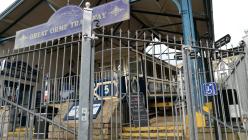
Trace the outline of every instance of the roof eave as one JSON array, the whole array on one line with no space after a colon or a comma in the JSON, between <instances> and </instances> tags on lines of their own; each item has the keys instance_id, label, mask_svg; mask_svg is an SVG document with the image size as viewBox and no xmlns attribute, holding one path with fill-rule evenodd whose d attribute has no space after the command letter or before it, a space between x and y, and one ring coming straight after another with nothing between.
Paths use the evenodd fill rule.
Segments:
<instances>
[{"instance_id":1,"label":"roof eave","mask_svg":"<svg viewBox=\"0 0 248 140\"><path fill-rule=\"evenodd\" d=\"M5 8L7 9L3 11L0 15L0 20L1 20L13 11L16 7L20 5L24 0L17 0L7 8Z\"/></svg>"}]
</instances>

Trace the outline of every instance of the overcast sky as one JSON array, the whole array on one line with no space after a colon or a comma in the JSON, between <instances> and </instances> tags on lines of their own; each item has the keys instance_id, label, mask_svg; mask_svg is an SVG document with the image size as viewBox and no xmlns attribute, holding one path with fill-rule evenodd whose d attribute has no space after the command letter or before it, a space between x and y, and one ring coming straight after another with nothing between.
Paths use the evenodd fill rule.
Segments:
<instances>
[{"instance_id":1,"label":"overcast sky","mask_svg":"<svg viewBox=\"0 0 248 140\"><path fill-rule=\"evenodd\" d=\"M0 0L0 13L2 13L9 5L15 1L16 0Z\"/></svg>"},{"instance_id":2,"label":"overcast sky","mask_svg":"<svg viewBox=\"0 0 248 140\"><path fill-rule=\"evenodd\" d=\"M235 47L244 35L244 30L248 30L248 0L212 0L213 2L214 25L215 31L215 39L217 40L227 34L230 34L232 38L231 43L228 45L233 44ZM0 13L10 4L16 0L0 0Z\"/></svg>"},{"instance_id":3,"label":"overcast sky","mask_svg":"<svg viewBox=\"0 0 248 140\"><path fill-rule=\"evenodd\" d=\"M230 34L232 39L230 44L233 44L235 47L245 34L244 35L244 30L248 30L248 0L212 0L213 2L213 8L215 35L215 39L217 40L227 34Z\"/></svg>"}]
</instances>

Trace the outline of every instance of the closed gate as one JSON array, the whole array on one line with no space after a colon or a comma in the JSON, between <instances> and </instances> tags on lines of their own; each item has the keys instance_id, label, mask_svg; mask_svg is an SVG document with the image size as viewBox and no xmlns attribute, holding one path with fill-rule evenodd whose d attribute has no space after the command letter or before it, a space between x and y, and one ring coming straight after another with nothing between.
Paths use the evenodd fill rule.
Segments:
<instances>
[{"instance_id":1,"label":"closed gate","mask_svg":"<svg viewBox=\"0 0 248 140\"><path fill-rule=\"evenodd\" d=\"M78 76L79 72L79 59L81 46L80 41L80 34L74 35L33 46L24 49L5 51L1 57L1 118L1 139L20 139L39 139L68 138L76 137L77 133L75 116L70 115L76 113L77 109L71 107L78 102L79 90L78 92L79 82ZM69 113L69 109L73 109Z\"/></svg>"},{"instance_id":2,"label":"closed gate","mask_svg":"<svg viewBox=\"0 0 248 140\"><path fill-rule=\"evenodd\" d=\"M194 42L189 46L185 46L180 36L164 36L151 32L120 30L116 28L101 28L95 29L95 36L79 33L30 46L22 49L12 50L3 50L1 57L0 92L0 139L89 139L80 136L86 135L91 139L109 139L113 140L122 139L195 139L212 140L247 139L247 121L248 117L247 92L247 61L245 43L235 48L215 48L207 42ZM90 54L94 56L87 59L81 59ZM84 91L90 91L89 95ZM89 105L90 109L84 108ZM87 48L91 51L86 52Z\"/></svg>"},{"instance_id":3,"label":"closed gate","mask_svg":"<svg viewBox=\"0 0 248 140\"><path fill-rule=\"evenodd\" d=\"M92 105L92 124L90 128L90 139L211 139L247 139L247 98L246 91L247 74L246 67L247 59L244 52L244 47L224 49L213 49L206 43L201 42L191 47L184 46L181 39L159 36L150 33L123 31L108 30L103 28L96 31L99 39L92 42L95 49L94 82L94 89L91 94L93 99ZM78 135L79 117L79 88L84 82L80 83L81 33L43 43L23 49L5 51L1 57L1 128L0 138L5 139L76 139Z\"/></svg>"}]
</instances>

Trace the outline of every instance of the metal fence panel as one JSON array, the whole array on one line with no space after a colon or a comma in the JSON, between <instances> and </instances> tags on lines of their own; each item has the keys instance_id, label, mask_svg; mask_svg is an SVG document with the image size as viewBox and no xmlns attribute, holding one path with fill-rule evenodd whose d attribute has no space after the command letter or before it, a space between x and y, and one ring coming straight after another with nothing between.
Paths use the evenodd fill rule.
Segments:
<instances>
[{"instance_id":1,"label":"metal fence panel","mask_svg":"<svg viewBox=\"0 0 248 140\"><path fill-rule=\"evenodd\" d=\"M231 48L221 49L214 49L206 42L199 42L185 50L181 37L160 36L154 33L134 32L105 28L95 29L98 40L91 40L95 50L94 69L94 78L90 81L80 81L80 76L87 73L81 73L81 47L81 33L18 50L11 50L2 53L1 59L0 92L0 135L1 139L77 139L82 129L79 129L79 118L83 116L79 111L80 86L90 82L94 82L91 94L94 98L92 108L92 127L89 135L90 139L98 140L109 139L113 140L122 139L201 139L205 140L226 139L247 139L247 78L247 59L244 51ZM191 77L195 77L195 83L193 83ZM203 60L200 65L196 60ZM82 67L90 67L89 64Z\"/></svg>"}]
</instances>

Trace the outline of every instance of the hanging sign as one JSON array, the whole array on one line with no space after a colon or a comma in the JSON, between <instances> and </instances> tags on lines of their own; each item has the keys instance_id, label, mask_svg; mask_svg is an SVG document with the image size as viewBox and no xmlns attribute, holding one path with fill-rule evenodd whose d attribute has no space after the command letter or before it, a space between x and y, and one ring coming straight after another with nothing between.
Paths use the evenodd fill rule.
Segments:
<instances>
[{"instance_id":1,"label":"hanging sign","mask_svg":"<svg viewBox=\"0 0 248 140\"><path fill-rule=\"evenodd\" d=\"M23 48L29 46L56 39L77 33L81 32L82 28L83 18L83 11L80 6L70 5L62 8L57 11L49 18L48 22L43 24L22 30L18 31L16 34L15 45L15 49ZM130 11L129 0L116 0L93 8L93 28L95 28L108 25L122 21L130 19Z\"/></svg>"},{"instance_id":2,"label":"hanging sign","mask_svg":"<svg viewBox=\"0 0 248 140\"><path fill-rule=\"evenodd\" d=\"M115 83L116 82L114 82L110 80L97 80L99 81L95 81L95 85L94 90L96 95L101 97L110 96L117 96L117 87Z\"/></svg>"},{"instance_id":3,"label":"hanging sign","mask_svg":"<svg viewBox=\"0 0 248 140\"><path fill-rule=\"evenodd\" d=\"M93 28L97 28L96 27L97 24L99 28L101 26L106 26L115 23L120 22L126 20L128 20L130 17L130 11L129 0L117 0L110 2L106 4L101 5L93 8L93 21L95 21L93 24Z\"/></svg>"},{"instance_id":4,"label":"hanging sign","mask_svg":"<svg viewBox=\"0 0 248 140\"><path fill-rule=\"evenodd\" d=\"M229 43L231 39L231 36L228 34L218 40L214 43L215 48L220 48L225 45Z\"/></svg>"}]
</instances>

